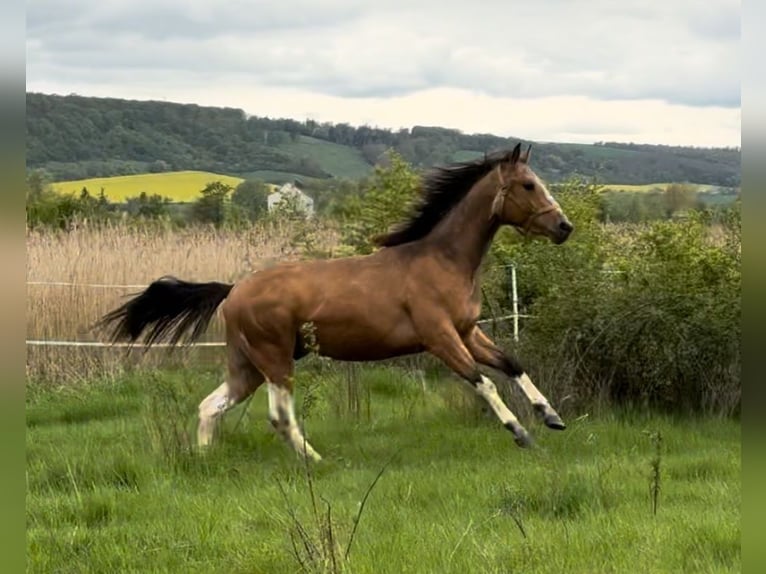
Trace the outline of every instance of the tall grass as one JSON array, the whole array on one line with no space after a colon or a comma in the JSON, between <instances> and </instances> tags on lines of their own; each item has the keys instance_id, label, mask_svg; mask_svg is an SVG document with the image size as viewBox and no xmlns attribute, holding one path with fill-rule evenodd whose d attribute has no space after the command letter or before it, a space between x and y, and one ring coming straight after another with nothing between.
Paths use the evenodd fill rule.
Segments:
<instances>
[{"instance_id":1,"label":"tall grass","mask_svg":"<svg viewBox=\"0 0 766 574\"><path fill-rule=\"evenodd\" d=\"M305 223L287 221L272 221L244 230L217 230L206 227L171 229L158 225L136 226L117 224L94 228L85 225L68 232L31 230L27 232L27 280L34 282L66 282L76 285L29 285L27 289L27 339L79 341L93 341L98 337L90 328L104 313L118 305L127 296L139 291L141 287L123 287L144 285L164 275L174 275L187 280L233 282L249 273L277 262L302 258L306 243ZM159 354L152 350L150 357L141 359L134 353L127 361L124 352L114 349L28 347L27 372L29 376L55 379L85 377L94 371L112 370L134 364L138 361L151 361ZM317 226L310 237L312 251L330 253L337 240L331 226ZM216 317L206 335L206 340L222 340L221 320ZM181 360L191 353L205 357L211 354L203 349L176 354ZM110 287L92 287L87 284L106 285Z\"/></svg>"}]
</instances>

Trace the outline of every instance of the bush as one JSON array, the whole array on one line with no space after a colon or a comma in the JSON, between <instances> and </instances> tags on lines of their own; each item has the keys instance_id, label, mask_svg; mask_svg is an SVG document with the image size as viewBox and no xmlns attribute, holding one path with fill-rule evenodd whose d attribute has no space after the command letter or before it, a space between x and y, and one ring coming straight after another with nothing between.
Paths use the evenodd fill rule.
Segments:
<instances>
[{"instance_id":1,"label":"bush","mask_svg":"<svg viewBox=\"0 0 766 574\"><path fill-rule=\"evenodd\" d=\"M517 265L523 311L535 316L526 322L520 348L530 370L537 372L543 386L560 399L568 395L585 405L601 399L617 405L646 406L677 411L702 411L729 414L739 413L741 393L740 378L740 217L738 205L731 208L717 223L708 212L690 212L685 218L672 221L657 221L641 226L625 225L606 227L597 224L596 199L587 186L572 184L559 191L560 201L577 228L569 242L558 247L544 242L499 241L492 251L495 262L513 262ZM495 303L507 313L508 303L501 294L508 291L504 276L494 276Z\"/></svg>"},{"instance_id":2,"label":"bush","mask_svg":"<svg viewBox=\"0 0 766 574\"><path fill-rule=\"evenodd\" d=\"M233 210L240 216L247 221L252 222L267 214L269 189L265 182L254 180L245 180L238 185L234 190L231 197L231 202Z\"/></svg>"},{"instance_id":3,"label":"bush","mask_svg":"<svg viewBox=\"0 0 766 574\"><path fill-rule=\"evenodd\" d=\"M44 227L50 227L62 229L69 229L78 222L88 221L94 223L101 223L115 218L114 207L105 196L102 189L97 197L92 196L86 188L82 189L79 195L73 194L60 194L53 191L45 184L31 178L27 188L26 203L26 223L29 228Z\"/></svg>"},{"instance_id":4,"label":"bush","mask_svg":"<svg viewBox=\"0 0 766 574\"><path fill-rule=\"evenodd\" d=\"M125 210L131 217L153 219L170 218L170 205L172 202L169 198L156 194L149 195L142 191L138 196L125 198Z\"/></svg>"}]
</instances>

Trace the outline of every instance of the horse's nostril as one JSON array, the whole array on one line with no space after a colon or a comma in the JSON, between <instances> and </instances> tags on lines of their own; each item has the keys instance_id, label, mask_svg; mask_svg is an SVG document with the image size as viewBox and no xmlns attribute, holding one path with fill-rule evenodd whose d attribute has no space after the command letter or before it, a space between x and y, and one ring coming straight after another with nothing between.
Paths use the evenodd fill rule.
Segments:
<instances>
[{"instance_id":1,"label":"horse's nostril","mask_svg":"<svg viewBox=\"0 0 766 574\"><path fill-rule=\"evenodd\" d=\"M562 221L559 225L560 230L568 233L572 231L573 229L573 225L567 221Z\"/></svg>"}]
</instances>

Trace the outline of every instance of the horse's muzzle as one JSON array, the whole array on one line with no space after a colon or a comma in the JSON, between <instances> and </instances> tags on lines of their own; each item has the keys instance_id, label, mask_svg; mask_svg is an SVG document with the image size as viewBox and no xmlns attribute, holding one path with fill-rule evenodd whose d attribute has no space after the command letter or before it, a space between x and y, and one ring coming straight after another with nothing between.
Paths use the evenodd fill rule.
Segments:
<instances>
[{"instance_id":1,"label":"horse's muzzle","mask_svg":"<svg viewBox=\"0 0 766 574\"><path fill-rule=\"evenodd\" d=\"M553 240L556 245L564 243L569 237L573 231L574 227L568 220L564 219L559 224L556 230Z\"/></svg>"}]
</instances>

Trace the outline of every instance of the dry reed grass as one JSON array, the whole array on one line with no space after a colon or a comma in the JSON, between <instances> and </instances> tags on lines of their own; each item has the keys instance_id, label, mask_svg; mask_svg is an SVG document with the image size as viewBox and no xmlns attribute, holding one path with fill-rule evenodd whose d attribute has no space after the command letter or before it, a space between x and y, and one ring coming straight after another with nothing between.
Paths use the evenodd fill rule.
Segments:
<instances>
[{"instance_id":1,"label":"dry reed grass","mask_svg":"<svg viewBox=\"0 0 766 574\"><path fill-rule=\"evenodd\" d=\"M174 275L187 280L232 282L252 271L279 261L303 258L308 228L312 251L330 254L337 243L337 235L333 228L320 222L271 221L245 230L218 230L211 228L168 229L157 226L141 228L120 224L96 228L82 226L68 232L50 231L28 231L26 236L27 252L27 282L69 282L76 286L44 285L27 285L26 339L80 341L97 341L99 335L90 329L97 319L139 289L135 287L88 287L83 284L122 285L144 285L163 275ZM27 347L27 376L33 378L51 380L86 378L96 372L111 372L138 364L168 359L167 354L154 349L145 356L134 350L128 358L124 349ZM175 361L185 360L191 353L207 361L220 356L220 349L188 349L175 354ZM221 340L222 333L220 321L217 317L203 340Z\"/></svg>"}]
</instances>

